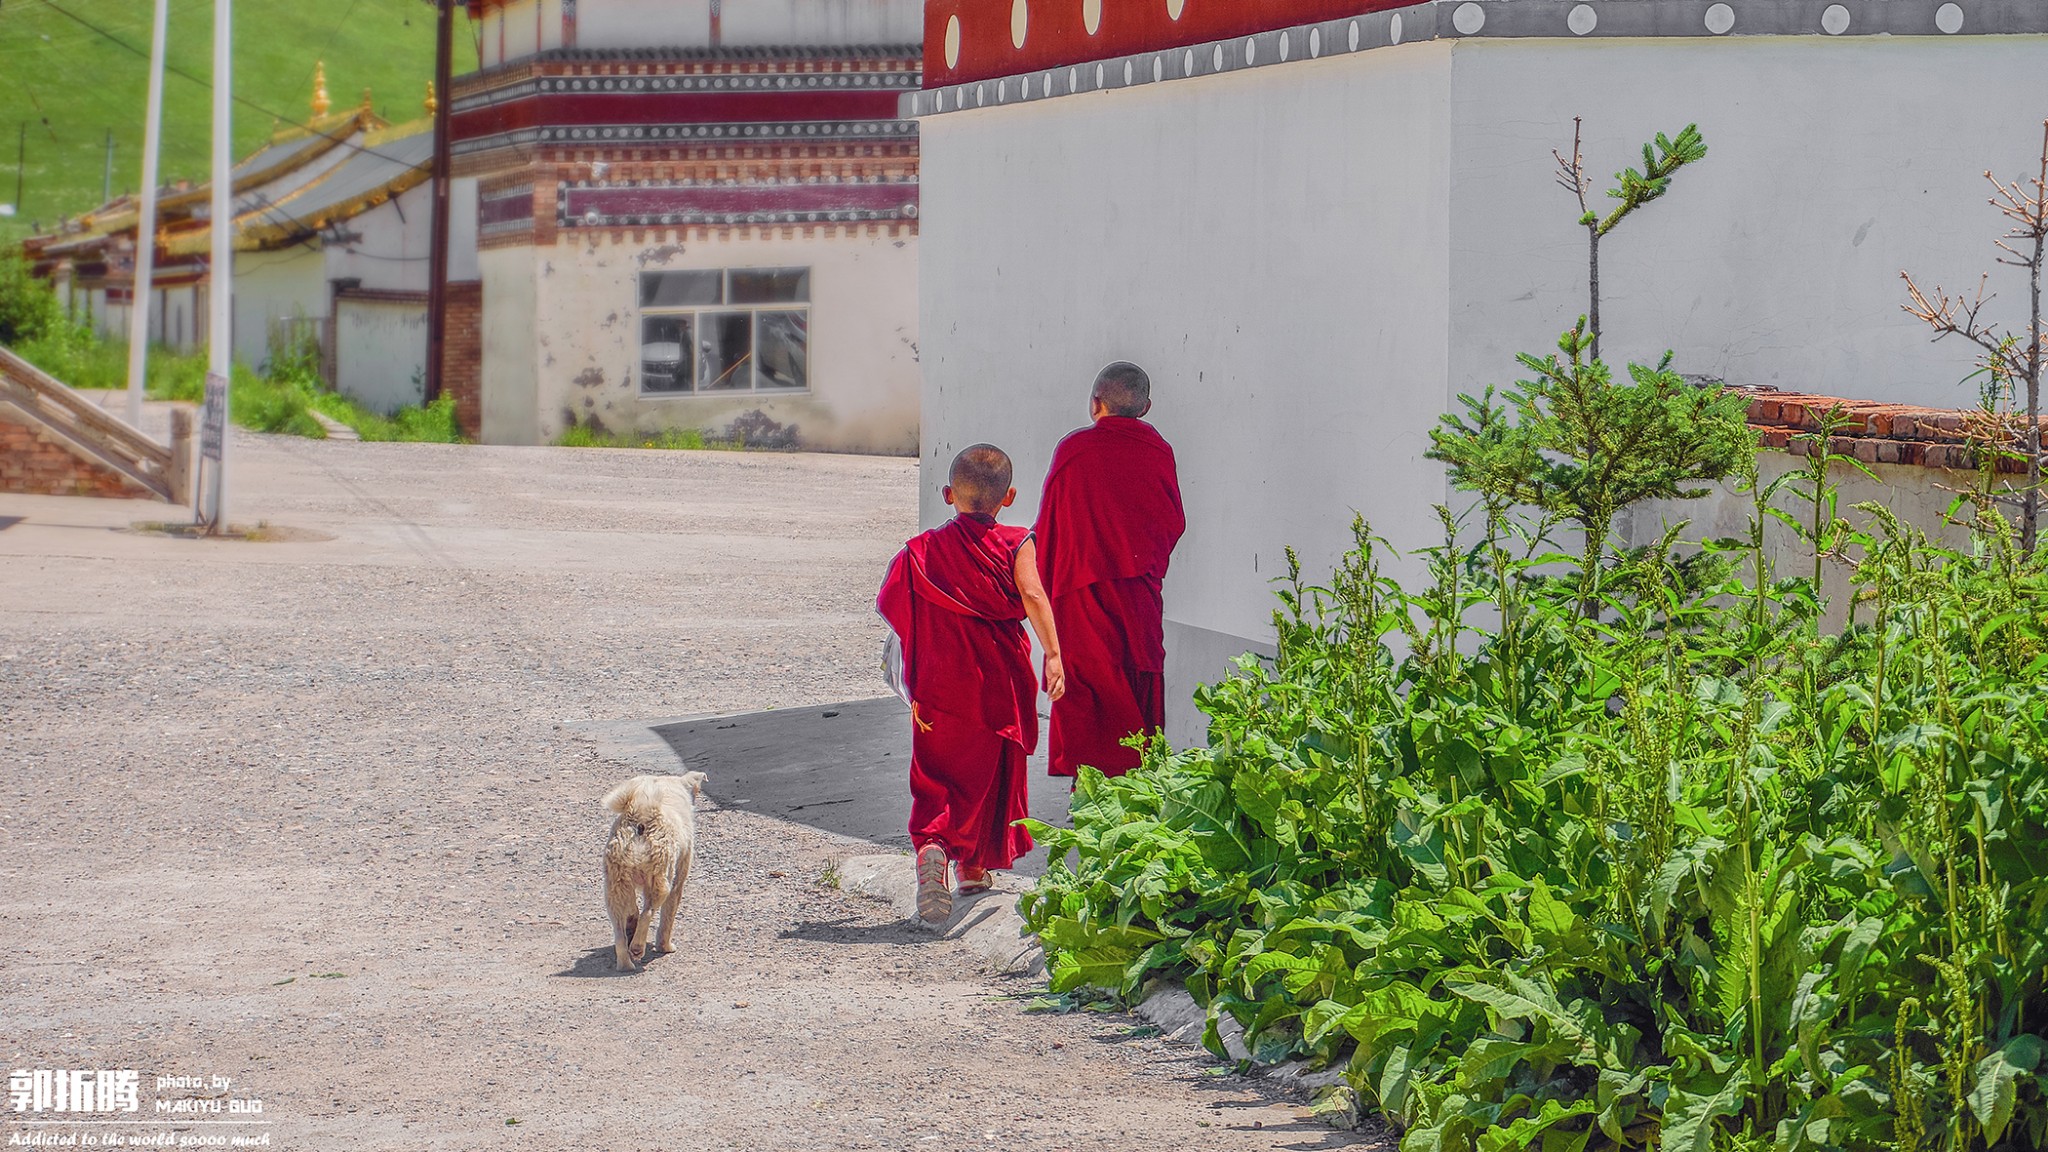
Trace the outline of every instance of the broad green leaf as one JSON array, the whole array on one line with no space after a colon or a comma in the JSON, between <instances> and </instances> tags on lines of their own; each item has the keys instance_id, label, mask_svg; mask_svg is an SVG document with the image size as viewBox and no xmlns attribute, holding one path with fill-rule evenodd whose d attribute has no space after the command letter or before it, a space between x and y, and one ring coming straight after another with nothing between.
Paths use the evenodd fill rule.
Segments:
<instances>
[{"instance_id":1,"label":"broad green leaf","mask_svg":"<svg viewBox=\"0 0 2048 1152\"><path fill-rule=\"evenodd\" d=\"M1697 1086L1690 1090L1674 1088L1667 1099L1659 1147L1662 1152L1708 1152L1712 1149L1718 1120L1738 1114L1742 1109L1748 1084L1747 1066L1737 1064L1720 1083L1694 1081Z\"/></svg>"},{"instance_id":2,"label":"broad green leaf","mask_svg":"<svg viewBox=\"0 0 2048 1152\"><path fill-rule=\"evenodd\" d=\"M2017 1099L2017 1083L2020 1076L2035 1071L2047 1047L2041 1037L2031 1034L2020 1034L1978 1063L1975 1072L1975 1085L1967 1097L1969 1106L1983 1128L1987 1144L1996 1146L2013 1117Z\"/></svg>"}]
</instances>

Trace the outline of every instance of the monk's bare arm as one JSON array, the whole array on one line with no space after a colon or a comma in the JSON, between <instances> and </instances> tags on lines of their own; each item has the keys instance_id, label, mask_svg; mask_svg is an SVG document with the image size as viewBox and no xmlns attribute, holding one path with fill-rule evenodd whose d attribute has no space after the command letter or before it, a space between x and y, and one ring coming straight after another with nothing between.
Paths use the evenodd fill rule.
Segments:
<instances>
[{"instance_id":1,"label":"monk's bare arm","mask_svg":"<svg viewBox=\"0 0 2048 1152\"><path fill-rule=\"evenodd\" d=\"M1058 635L1049 600L1043 588L1038 569L1035 543L1027 539L1020 548L1014 562L1014 574L1026 615L1045 653L1044 680L1045 691L1050 699L1059 700L1064 693L1064 672Z\"/></svg>"}]
</instances>

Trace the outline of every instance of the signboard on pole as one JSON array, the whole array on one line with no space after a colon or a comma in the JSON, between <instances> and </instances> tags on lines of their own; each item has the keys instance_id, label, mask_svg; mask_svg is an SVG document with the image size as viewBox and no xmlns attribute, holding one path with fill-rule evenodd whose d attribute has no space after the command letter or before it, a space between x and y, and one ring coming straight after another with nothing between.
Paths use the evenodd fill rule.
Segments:
<instances>
[{"instance_id":1,"label":"signboard on pole","mask_svg":"<svg viewBox=\"0 0 2048 1152\"><path fill-rule=\"evenodd\" d=\"M221 461L226 430L228 399L228 379L220 374L209 373L206 378L201 426L201 454L203 459L217 463Z\"/></svg>"}]
</instances>

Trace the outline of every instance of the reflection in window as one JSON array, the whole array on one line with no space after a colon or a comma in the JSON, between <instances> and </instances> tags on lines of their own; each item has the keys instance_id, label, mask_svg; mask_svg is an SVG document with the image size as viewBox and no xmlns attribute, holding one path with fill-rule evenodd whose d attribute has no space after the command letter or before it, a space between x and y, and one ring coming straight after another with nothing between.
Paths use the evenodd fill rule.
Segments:
<instances>
[{"instance_id":1,"label":"reflection in window","mask_svg":"<svg viewBox=\"0 0 2048 1152\"><path fill-rule=\"evenodd\" d=\"M742 312L700 313L700 377L703 381L702 390L747 390L753 388L752 365L751 313Z\"/></svg>"},{"instance_id":2,"label":"reflection in window","mask_svg":"<svg viewBox=\"0 0 2048 1152\"><path fill-rule=\"evenodd\" d=\"M733 270L728 274L730 289L729 302L735 304L801 303L809 302L809 269L753 269L748 270Z\"/></svg>"},{"instance_id":3,"label":"reflection in window","mask_svg":"<svg viewBox=\"0 0 2048 1152\"><path fill-rule=\"evenodd\" d=\"M692 387L690 369L692 358L684 354L692 345L693 317L689 314L647 316L642 321L642 390L649 392L688 392Z\"/></svg>"},{"instance_id":4,"label":"reflection in window","mask_svg":"<svg viewBox=\"0 0 2048 1152\"><path fill-rule=\"evenodd\" d=\"M642 308L659 307L664 308L723 303L720 271L699 271L644 273L641 278L641 304Z\"/></svg>"},{"instance_id":5,"label":"reflection in window","mask_svg":"<svg viewBox=\"0 0 2048 1152\"><path fill-rule=\"evenodd\" d=\"M806 388L808 379L807 358L807 313L803 311L762 311L754 314L756 323L756 364L757 386L763 388Z\"/></svg>"},{"instance_id":6,"label":"reflection in window","mask_svg":"<svg viewBox=\"0 0 2048 1152\"><path fill-rule=\"evenodd\" d=\"M642 371L642 393L662 395L690 393L802 390L808 387L808 310L810 269L799 268L752 269L645 272L640 279Z\"/></svg>"}]
</instances>

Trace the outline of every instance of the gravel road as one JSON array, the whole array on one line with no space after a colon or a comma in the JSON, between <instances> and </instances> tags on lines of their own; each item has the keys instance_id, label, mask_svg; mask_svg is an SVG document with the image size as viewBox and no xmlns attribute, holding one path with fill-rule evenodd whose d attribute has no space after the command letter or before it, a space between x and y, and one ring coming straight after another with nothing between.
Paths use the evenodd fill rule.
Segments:
<instances>
[{"instance_id":1,"label":"gravel road","mask_svg":"<svg viewBox=\"0 0 2048 1152\"><path fill-rule=\"evenodd\" d=\"M890 553L914 528L914 461L872 458L341 443L236 435L232 515L326 538L274 543L191 542L123 530L173 512L149 503L0 495L0 1049L10 1069L138 1069L143 1125L39 1127L0 1114L0 1130L200 1139L261 1136L287 1149L1323 1148L1351 1139L1300 1119L1298 1105L1212 1067L1193 1051L1131 1036L1128 1016L1024 1012L1033 984L985 977L966 953L822 883L836 861L872 847L748 812L708 810L674 953L633 976L613 976L597 859L608 824L596 798L648 762L593 734L679 716L831 702L875 694L873 588ZM152 1117L155 1102L223 1111ZM158 1089L159 1075L210 1078ZM226 1109L259 1098L261 1114Z\"/></svg>"}]
</instances>

